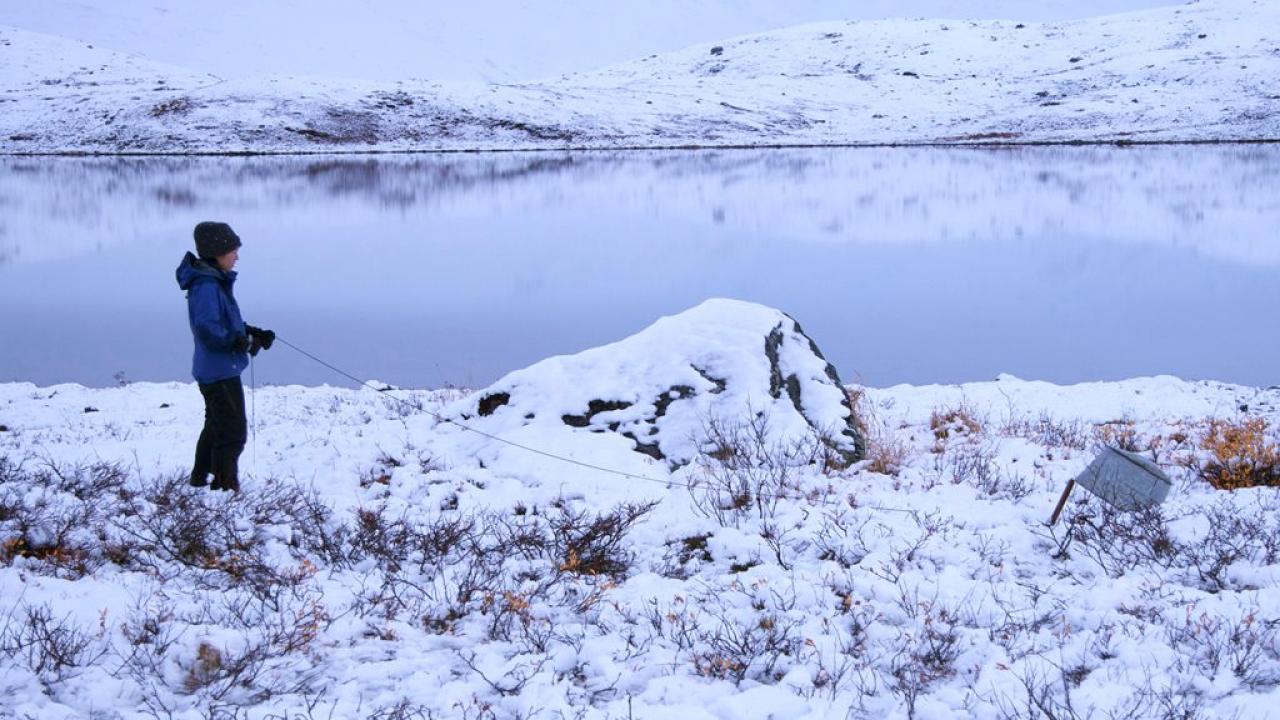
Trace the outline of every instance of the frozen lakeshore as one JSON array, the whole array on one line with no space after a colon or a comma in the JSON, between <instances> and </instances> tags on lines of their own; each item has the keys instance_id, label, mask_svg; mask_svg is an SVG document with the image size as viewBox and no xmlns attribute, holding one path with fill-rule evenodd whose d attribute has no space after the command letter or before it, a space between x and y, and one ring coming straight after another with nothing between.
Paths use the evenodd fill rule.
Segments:
<instances>
[{"instance_id":1,"label":"frozen lakeshore","mask_svg":"<svg viewBox=\"0 0 1280 720\"><path fill-rule=\"evenodd\" d=\"M338 717L653 718L1038 717L1036 707L1104 717L1269 717L1280 680L1280 549L1275 488L1215 491L1206 480L1218 463L1276 458L1280 390L1162 377L1062 386L1010 378L948 386L846 387L867 439L866 459L849 466L822 461L810 445L761 442L748 418L681 418L675 404L726 397L750 370L686 352L715 383L672 399L659 425L666 461L640 453L616 431L645 420L620 403L560 420L562 398L539 394L567 369L584 372L581 394L654 375L648 362L616 363L656 337L652 330L621 343L531 366L480 392L264 386L252 394L253 438L243 458L245 493L230 498L188 488L183 477L202 415L199 394L190 383L131 384L117 388L0 384L2 539L0 657L4 710L16 717L276 717L311 712ZM1045 524L1059 493L1105 443L1152 456L1175 482L1169 499L1154 511L1119 513L1078 489L1056 527ZM446 417L597 468L571 464L480 436L439 420ZM678 463L679 428L719 440ZM1256 441L1253 450L1227 447L1231 427ZM727 347L733 333L701 347Z\"/></svg>"}]
</instances>

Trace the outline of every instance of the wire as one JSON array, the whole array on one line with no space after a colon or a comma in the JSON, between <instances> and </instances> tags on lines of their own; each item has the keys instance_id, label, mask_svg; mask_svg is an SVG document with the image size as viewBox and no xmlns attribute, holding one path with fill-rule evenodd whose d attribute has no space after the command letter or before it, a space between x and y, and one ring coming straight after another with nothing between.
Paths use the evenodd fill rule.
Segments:
<instances>
[{"instance_id":1,"label":"wire","mask_svg":"<svg viewBox=\"0 0 1280 720\"><path fill-rule=\"evenodd\" d=\"M250 406L251 407L250 426L252 440L251 461L255 475L257 471L256 458L256 376L254 358L252 353L249 358L251 381Z\"/></svg>"},{"instance_id":2,"label":"wire","mask_svg":"<svg viewBox=\"0 0 1280 720\"><path fill-rule=\"evenodd\" d=\"M585 468L626 478L661 484L666 487L682 487L692 492L698 488L696 484L670 479L664 480L618 470L570 458L508 440L457 421L389 394L386 396L417 412L424 412L442 423L447 423L497 442L535 454ZM356 383L380 393L387 393L396 388L388 387L378 387L333 365L277 335L275 339L319 364ZM879 505L865 505L870 509L916 515L916 510Z\"/></svg>"},{"instance_id":3,"label":"wire","mask_svg":"<svg viewBox=\"0 0 1280 720\"><path fill-rule=\"evenodd\" d=\"M658 483L668 487L678 486L693 490L694 485L670 479L664 480L618 470L566 457L511 441L441 415L431 410L422 408L392 395L386 396L416 411L425 412L440 422L449 424L498 442L532 453L578 466L626 478ZM386 393L393 388L380 388L333 365L277 335L275 339L321 365L360 385L381 393Z\"/></svg>"}]
</instances>

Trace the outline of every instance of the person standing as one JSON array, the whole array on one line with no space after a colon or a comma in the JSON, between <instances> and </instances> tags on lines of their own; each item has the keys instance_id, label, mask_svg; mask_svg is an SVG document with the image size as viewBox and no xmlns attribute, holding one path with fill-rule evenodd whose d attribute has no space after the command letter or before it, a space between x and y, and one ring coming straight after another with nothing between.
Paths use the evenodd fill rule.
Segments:
<instances>
[{"instance_id":1,"label":"person standing","mask_svg":"<svg viewBox=\"0 0 1280 720\"><path fill-rule=\"evenodd\" d=\"M237 274L234 269L242 242L227 223L208 221L198 223L194 228L195 254L187 251L176 271L178 286L187 293L189 321L194 341L193 374L204 400L205 416L203 428L198 438L190 484L199 487L207 486L209 474L213 476L211 489L239 492L238 461L247 439L244 392L240 376L249 363L249 356L270 348L275 338L275 332L248 325L243 321L233 290Z\"/></svg>"}]
</instances>

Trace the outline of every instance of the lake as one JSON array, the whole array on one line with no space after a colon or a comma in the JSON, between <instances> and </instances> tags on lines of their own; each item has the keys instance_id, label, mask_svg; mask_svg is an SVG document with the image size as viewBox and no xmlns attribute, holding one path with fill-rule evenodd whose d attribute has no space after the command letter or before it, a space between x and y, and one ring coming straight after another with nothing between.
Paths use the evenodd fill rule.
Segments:
<instances>
[{"instance_id":1,"label":"lake","mask_svg":"<svg viewBox=\"0 0 1280 720\"><path fill-rule=\"evenodd\" d=\"M356 375L407 386L481 386L540 359L611 342L713 296L731 297L773 305L797 318L848 381L880 386L988 380L1001 373L1062 383L1164 374L1265 386L1280 383L1280 145L1213 146L793 149L340 156L157 158L0 157L0 381L75 382L97 387L140 380L189 380L191 345L184 300L172 275L201 219L226 220L243 238L237 292L246 319ZM256 359L256 383L351 384L282 345Z\"/></svg>"}]
</instances>

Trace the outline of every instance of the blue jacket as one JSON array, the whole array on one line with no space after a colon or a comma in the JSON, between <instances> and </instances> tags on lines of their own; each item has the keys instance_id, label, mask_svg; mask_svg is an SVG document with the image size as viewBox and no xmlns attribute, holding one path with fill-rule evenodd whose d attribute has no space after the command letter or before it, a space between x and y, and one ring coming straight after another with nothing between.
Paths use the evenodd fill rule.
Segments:
<instances>
[{"instance_id":1,"label":"blue jacket","mask_svg":"<svg viewBox=\"0 0 1280 720\"><path fill-rule=\"evenodd\" d=\"M248 364L248 352L233 350L237 339L246 335L246 328L233 293L233 286L237 273L233 271L225 272L188 252L176 270L176 277L179 287L187 292L189 322L194 338L193 375L197 382L207 384L239 376Z\"/></svg>"}]
</instances>

